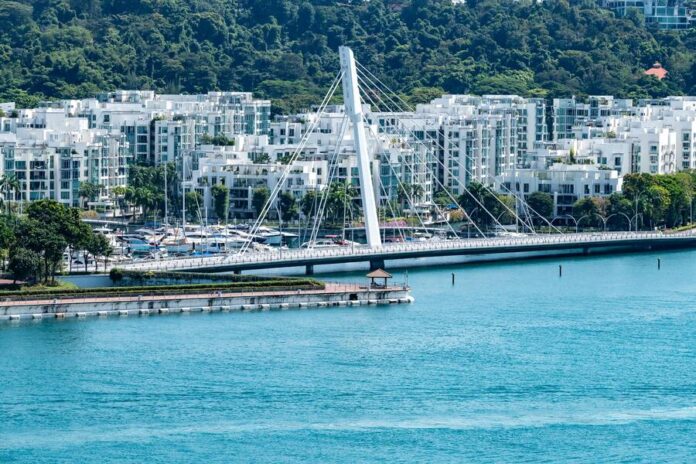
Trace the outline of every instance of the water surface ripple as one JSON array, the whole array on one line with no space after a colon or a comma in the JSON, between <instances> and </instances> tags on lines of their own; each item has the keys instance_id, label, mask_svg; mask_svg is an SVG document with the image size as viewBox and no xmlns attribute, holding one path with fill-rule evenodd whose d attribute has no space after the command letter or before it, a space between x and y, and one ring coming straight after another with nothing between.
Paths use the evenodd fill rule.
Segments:
<instances>
[{"instance_id":1,"label":"water surface ripple","mask_svg":"<svg viewBox=\"0 0 696 464\"><path fill-rule=\"evenodd\" d=\"M274 462L694 462L696 450L696 251L409 270L416 303L411 305L270 312L74 320L0 325L0 462L44 463L91 462ZM557 276L559 261L564 265L564 277ZM456 286L451 285L450 272L457 273ZM657 271L656 257L662 257L662 269ZM357 275L332 278L359 279Z\"/></svg>"}]
</instances>

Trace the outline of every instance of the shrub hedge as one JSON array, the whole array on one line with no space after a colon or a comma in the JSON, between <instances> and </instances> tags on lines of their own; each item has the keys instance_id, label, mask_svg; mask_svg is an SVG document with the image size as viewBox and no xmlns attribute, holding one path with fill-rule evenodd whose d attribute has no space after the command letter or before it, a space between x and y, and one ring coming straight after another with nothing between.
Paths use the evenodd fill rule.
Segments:
<instances>
[{"instance_id":1,"label":"shrub hedge","mask_svg":"<svg viewBox=\"0 0 696 464\"><path fill-rule=\"evenodd\" d=\"M42 289L34 292L30 290L18 291L0 291L0 301L11 301L35 299L44 297L49 298L82 296L86 297L93 296L133 296L137 295L148 296L158 296L194 293L204 293L212 291L238 292L259 291L295 291L301 289L321 289L325 288L324 284L314 279L302 279L284 280L270 280L250 282L232 282L213 284L196 284L153 286L119 287L72 289Z\"/></svg>"}]
</instances>

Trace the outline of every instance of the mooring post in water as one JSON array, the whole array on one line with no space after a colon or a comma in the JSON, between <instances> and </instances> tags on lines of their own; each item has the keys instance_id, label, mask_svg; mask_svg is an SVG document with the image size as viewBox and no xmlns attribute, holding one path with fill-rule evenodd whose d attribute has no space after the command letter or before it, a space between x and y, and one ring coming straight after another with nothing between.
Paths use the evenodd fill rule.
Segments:
<instances>
[{"instance_id":1,"label":"mooring post in water","mask_svg":"<svg viewBox=\"0 0 696 464\"><path fill-rule=\"evenodd\" d=\"M661 268L661 260L659 257L657 260L657 267L659 271Z\"/></svg>"},{"instance_id":2,"label":"mooring post in water","mask_svg":"<svg viewBox=\"0 0 696 464\"><path fill-rule=\"evenodd\" d=\"M451 275L451 281L452 285L455 285L455 275L453 272Z\"/></svg>"},{"instance_id":3,"label":"mooring post in water","mask_svg":"<svg viewBox=\"0 0 696 464\"><path fill-rule=\"evenodd\" d=\"M560 265L558 266L559 270L559 277L562 277L562 265Z\"/></svg>"}]
</instances>

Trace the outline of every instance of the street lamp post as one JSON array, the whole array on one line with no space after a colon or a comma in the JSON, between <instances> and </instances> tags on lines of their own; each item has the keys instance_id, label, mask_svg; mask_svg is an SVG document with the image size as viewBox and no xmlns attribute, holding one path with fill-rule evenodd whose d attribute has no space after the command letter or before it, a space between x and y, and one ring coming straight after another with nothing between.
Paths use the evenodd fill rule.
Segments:
<instances>
[{"instance_id":1,"label":"street lamp post","mask_svg":"<svg viewBox=\"0 0 696 464\"><path fill-rule=\"evenodd\" d=\"M603 227L603 231L606 232L606 228L608 220L612 217L616 215L617 214L612 214L606 217L603 216L598 213L591 213L594 215L600 218L601 221L602 219Z\"/></svg>"},{"instance_id":2,"label":"street lamp post","mask_svg":"<svg viewBox=\"0 0 696 464\"><path fill-rule=\"evenodd\" d=\"M635 231L638 232L638 226L637 219L639 214L638 211L639 198L647 192L644 190L639 191L641 192L636 193L635 198L635 213L633 217L636 220L635 225ZM642 214L641 217L642 219Z\"/></svg>"},{"instance_id":3,"label":"street lamp post","mask_svg":"<svg viewBox=\"0 0 696 464\"><path fill-rule=\"evenodd\" d=\"M573 215L568 214L564 216L567 217L573 220L575 224L575 230L577 234L579 231L579 223L584 219L590 217L589 215L584 215L580 217L580 218L576 220Z\"/></svg>"},{"instance_id":4,"label":"street lamp post","mask_svg":"<svg viewBox=\"0 0 696 464\"><path fill-rule=\"evenodd\" d=\"M623 216L627 219L628 223L628 230L630 233L632 224L632 219L626 214L622 212L619 212L615 214L617 214Z\"/></svg>"},{"instance_id":5,"label":"street lamp post","mask_svg":"<svg viewBox=\"0 0 696 464\"><path fill-rule=\"evenodd\" d=\"M467 239L470 239L470 228L472 220L472 216L480 209L477 207L475 208L474 208L470 214L468 212L467 215L467 220L468 218L467 225Z\"/></svg>"}]
</instances>

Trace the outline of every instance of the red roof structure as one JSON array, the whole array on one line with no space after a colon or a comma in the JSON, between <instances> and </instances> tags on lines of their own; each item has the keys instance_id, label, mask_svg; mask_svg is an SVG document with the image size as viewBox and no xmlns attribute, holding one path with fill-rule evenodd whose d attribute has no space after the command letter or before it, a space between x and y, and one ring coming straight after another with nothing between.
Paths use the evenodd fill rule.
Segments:
<instances>
[{"instance_id":1,"label":"red roof structure","mask_svg":"<svg viewBox=\"0 0 696 464\"><path fill-rule=\"evenodd\" d=\"M644 72L645 75L650 75L655 77L660 80L664 79L667 75L668 71L662 67L661 63L657 62L655 62L652 67Z\"/></svg>"}]
</instances>

